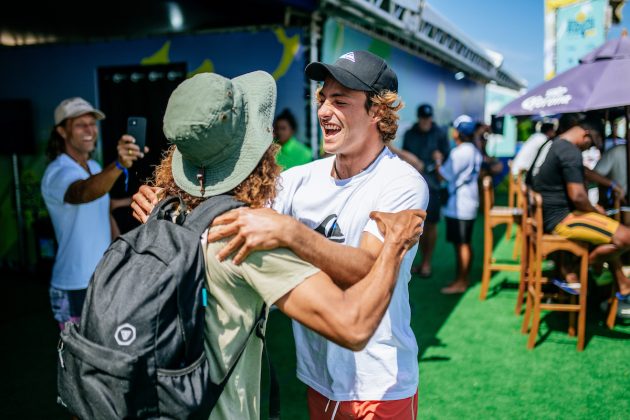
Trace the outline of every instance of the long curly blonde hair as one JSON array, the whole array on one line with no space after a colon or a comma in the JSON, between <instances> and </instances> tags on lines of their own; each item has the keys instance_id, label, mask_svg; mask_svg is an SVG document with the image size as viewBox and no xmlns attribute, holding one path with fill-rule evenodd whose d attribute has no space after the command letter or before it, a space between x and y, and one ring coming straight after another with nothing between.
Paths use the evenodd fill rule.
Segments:
<instances>
[{"instance_id":1,"label":"long curly blonde hair","mask_svg":"<svg viewBox=\"0 0 630 420\"><path fill-rule=\"evenodd\" d=\"M253 208L265 207L271 204L277 193L277 179L282 169L276 164L276 155L280 146L272 144L263 155L256 167L245 180L227 194L231 195ZM193 209L205 200L206 198L192 196L179 188L173 178L171 169L172 165L172 157L176 147L172 145L165 153L160 163L155 169L151 185L162 188L162 197L174 195L180 196L189 209Z\"/></svg>"}]
</instances>

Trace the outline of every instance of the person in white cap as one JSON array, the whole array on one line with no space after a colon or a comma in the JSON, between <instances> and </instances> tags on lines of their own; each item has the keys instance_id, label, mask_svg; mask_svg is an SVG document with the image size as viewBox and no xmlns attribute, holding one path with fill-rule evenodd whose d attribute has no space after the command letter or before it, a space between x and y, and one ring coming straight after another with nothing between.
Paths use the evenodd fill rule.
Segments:
<instances>
[{"instance_id":1,"label":"person in white cap","mask_svg":"<svg viewBox=\"0 0 630 420\"><path fill-rule=\"evenodd\" d=\"M448 182L448 198L447 203L443 210L446 222L446 239L454 245L456 260L456 272L455 279L448 285L440 290L444 294L456 294L463 293L467 290L469 283L469 273L473 262L472 237L473 229L479 205L478 179L484 157L474 144L474 134L478 126L468 115L463 115L454 120L456 146L450 153L446 161L441 165L437 165L437 171L440 177Z\"/></svg>"},{"instance_id":2,"label":"person in white cap","mask_svg":"<svg viewBox=\"0 0 630 420\"><path fill-rule=\"evenodd\" d=\"M58 245L51 281L50 296L53 313L61 329L66 321L79 319L89 280L98 262L109 245L117 230L115 223L110 213L110 201L108 193L120 175L132 166L133 162L144 156L130 135L123 135L117 143L118 159L102 169L96 161L91 159L91 154L95 149L98 133L96 121L104 119L106 115L82 98L74 97L62 101L55 110L53 127L48 144L48 157L50 161L45 171L41 184L41 191L53 225Z\"/></svg>"}]
</instances>

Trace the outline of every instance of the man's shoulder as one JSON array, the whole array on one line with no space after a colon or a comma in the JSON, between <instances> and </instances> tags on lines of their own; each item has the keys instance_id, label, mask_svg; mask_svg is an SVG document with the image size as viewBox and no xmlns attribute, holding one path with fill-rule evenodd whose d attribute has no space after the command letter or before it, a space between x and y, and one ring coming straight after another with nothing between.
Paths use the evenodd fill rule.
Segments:
<instances>
[{"instance_id":1,"label":"man's shoulder","mask_svg":"<svg viewBox=\"0 0 630 420\"><path fill-rule=\"evenodd\" d=\"M428 185L422 175L414 168L409 164L401 159L388 149L387 153L383 157L377 166L378 173L376 179L379 179L382 185L388 190L404 190L417 193L421 195L428 194Z\"/></svg>"},{"instance_id":2,"label":"man's shoulder","mask_svg":"<svg viewBox=\"0 0 630 420\"><path fill-rule=\"evenodd\" d=\"M579 148L572 143L562 138L558 138L553 141L550 150L550 152L555 154L560 160L564 160L570 158L575 158L579 157L581 160L582 153Z\"/></svg>"},{"instance_id":3,"label":"man's shoulder","mask_svg":"<svg viewBox=\"0 0 630 420\"><path fill-rule=\"evenodd\" d=\"M76 169L74 162L70 157L64 154L60 154L46 166L43 177L43 183L60 173L63 172Z\"/></svg>"}]
</instances>

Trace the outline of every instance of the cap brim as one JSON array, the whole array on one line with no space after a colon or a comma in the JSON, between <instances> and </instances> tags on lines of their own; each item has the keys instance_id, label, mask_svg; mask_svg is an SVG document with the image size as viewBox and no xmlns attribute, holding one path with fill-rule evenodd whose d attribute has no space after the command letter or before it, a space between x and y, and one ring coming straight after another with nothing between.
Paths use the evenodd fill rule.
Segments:
<instances>
[{"instance_id":1,"label":"cap brim","mask_svg":"<svg viewBox=\"0 0 630 420\"><path fill-rule=\"evenodd\" d=\"M232 83L242 92L246 104L247 124L241 148L235 153L227 155L223 160L205 170L204 192L202 196L200 185L197 179L198 167L192 163L185 160L179 150L175 150L172 160L172 174L177 185L183 190L196 197L206 197L218 195L232 190L245 180L254 170L273 140L272 125L276 102L276 83L272 76L262 71L256 71L232 79Z\"/></svg>"},{"instance_id":2,"label":"cap brim","mask_svg":"<svg viewBox=\"0 0 630 420\"><path fill-rule=\"evenodd\" d=\"M102 120L106 118L105 114L101 111L97 109L92 109L90 110L81 110L66 116L64 120L71 118L76 118L83 115L87 114L91 114L98 120Z\"/></svg>"},{"instance_id":3,"label":"cap brim","mask_svg":"<svg viewBox=\"0 0 630 420\"><path fill-rule=\"evenodd\" d=\"M347 88L355 90L368 91L373 91L372 88L360 80L349 71L337 66L318 62L312 62L305 69L306 76L310 79L318 81L325 81L326 77L331 77Z\"/></svg>"}]
</instances>

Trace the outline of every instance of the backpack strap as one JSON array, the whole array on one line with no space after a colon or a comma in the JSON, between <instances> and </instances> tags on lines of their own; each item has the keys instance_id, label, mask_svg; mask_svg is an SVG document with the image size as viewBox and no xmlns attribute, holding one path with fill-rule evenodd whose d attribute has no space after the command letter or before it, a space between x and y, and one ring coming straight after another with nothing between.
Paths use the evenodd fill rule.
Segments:
<instances>
[{"instance_id":1,"label":"backpack strap","mask_svg":"<svg viewBox=\"0 0 630 420\"><path fill-rule=\"evenodd\" d=\"M199 205L190 214L181 213L178 217L178 221L182 215L181 225L195 233L199 244L201 235L208 227L216 217L232 209L244 206L245 204L227 195L220 195L209 198ZM181 321L186 327L192 320L185 316L188 312L186 309L186 302L182 302L179 290L181 285L177 283L177 303ZM187 327L182 329L185 347L188 347L189 339L185 333ZM178 200L182 200L175 196L175 200L167 202L172 204Z\"/></svg>"},{"instance_id":2,"label":"backpack strap","mask_svg":"<svg viewBox=\"0 0 630 420\"><path fill-rule=\"evenodd\" d=\"M257 324L257 336L263 340L263 356L266 360L268 368L269 379L268 402L268 420L280 420L280 390L278 377L271 361L265 335L265 319L261 319ZM265 315L264 311L262 315Z\"/></svg>"},{"instance_id":3,"label":"backpack strap","mask_svg":"<svg viewBox=\"0 0 630 420\"><path fill-rule=\"evenodd\" d=\"M265 338L264 333L267 315L267 307L264 303L261 312L253 327L251 328L245 341L238 351L237 355L234 359L231 366L230 366L225 375L221 380L219 385L221 392L226 385L240 359L253 336L256 336L263 340L263 351L265 351Z\"/></svg>"},{"instance_id":4,"label":"backpack strap","mask_svg":"<svg viewBox=\"0 0 630 420\"><path fill-rule=\"evenodd\" d=\"M172 216L173 212L181 208L186 208L185 204L179 196L169 196L160 201L156 205L149 216L147 223L151 220L158 219L158 220L165 219L172 221ZM181 224L182 220L183 220L181 216L178 216L175 222Z\"/></svg>"},{"instance_id":5,"label":"backpack strap","mask_svg":"<svg viewBox=\"0 0 630 420\"><path fill-rule=\"evenodd\" d=\"M529 186L529 187L533 187L533 183L534 173L533 173L535 169L537 161L539 158L541 153L545 148L553 139L551 138L546 140L543 144L538 150L532 163L529 169L527 170L525 178L525 184Z\"/></svg>"},{"instance_id":6,"label":"backpack strap","mask_svg":"<svg viewBox=\"0 0 630 420\"><path fill-rule=\"evenodd\" d=\"M245 204L228 195L218 195L207 199L196 207L191 213L187 215L183 225L201 235L208 227L214 218L230 210L245 206Z\"/></svg>"}]
</instances>

